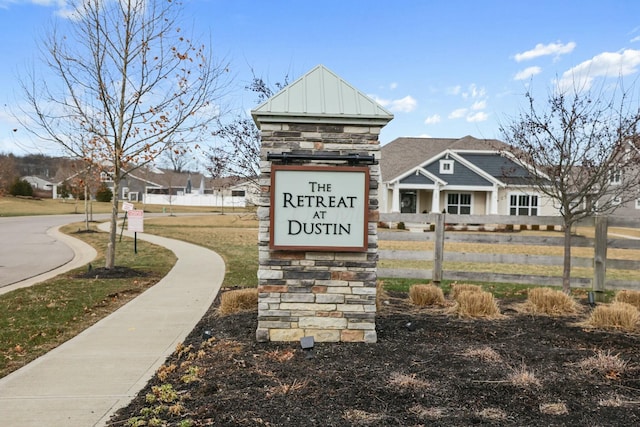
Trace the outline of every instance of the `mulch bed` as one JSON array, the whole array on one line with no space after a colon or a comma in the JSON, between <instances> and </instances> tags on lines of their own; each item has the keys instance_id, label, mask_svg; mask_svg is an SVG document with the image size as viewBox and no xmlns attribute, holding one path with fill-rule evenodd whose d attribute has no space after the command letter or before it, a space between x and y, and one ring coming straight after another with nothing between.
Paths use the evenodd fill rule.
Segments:
<instances>
[{"instance_id":1,"label":"mulch bed","mask_svg":"<svg viewBox=\"0 0 640 427\"><path fill-rule=\"evenodd\" d=\"M109 426L134 425L135 416L142 425L199 426L462 426L470 425L505 426L640 426L640 334L587 329L579 324L589 312L586 306L584 316L569 318L536 317L516 312L514 303L500 302L505 318L498 320L468 320L454 318L437 309L417 309L409 305L405 295L395 294L377 316L378 344L316 343L312 352L301 349L299 343L255 343L257 312L247 312L221 317L216 314L214 305L182 345L167 361L161 376L156 375L135 399L112 418ZM599 353L623 359L628 364L625 370L598 371L581 368L578 363ZM509 380L509 375L519 370L533 374L540 384L517 385ZM177 394L163 403L158 386L169 384Z\"/></svg>"}]
</instances>

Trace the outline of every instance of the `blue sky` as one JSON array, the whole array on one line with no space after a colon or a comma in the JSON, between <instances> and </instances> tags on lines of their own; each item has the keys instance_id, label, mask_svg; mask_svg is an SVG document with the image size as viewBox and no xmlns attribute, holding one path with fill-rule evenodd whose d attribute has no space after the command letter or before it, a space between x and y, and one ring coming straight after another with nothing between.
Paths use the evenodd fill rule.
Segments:
<instances>
[{"instance_id":1,"label":"blue sky","mask_svg":"<svg viewBox=\"0 0 640 427\"><path fill-rule=\"evenodd\" d=\"M272 83L282 81L287 74L291 81L321 63L396 115L379 136L383 144L402 136L459 137L471 135L481 138L500 138L499 125L515 115L524 104L523 94L530 88L538 98L544 97L557 81L578 81L593 85L615 84L622 75L626 89L635 83L636 102L640 101L638 79L640 67L640 1L506 0L391 1L363 0L286 1L280 0L185 0L185 26L213 43L214 51L229 60L235 80L229 101L237 108L249 110L255 106L255 97L242 91L251 78L251 70ZM22 102L18 78L31 64L38 64L38 41L56 19L64 20L66 0L0 0L0 152L21 153L34 142L27 143L27 133L18 126L7 111Z\"/></svg>"}]
</instances>

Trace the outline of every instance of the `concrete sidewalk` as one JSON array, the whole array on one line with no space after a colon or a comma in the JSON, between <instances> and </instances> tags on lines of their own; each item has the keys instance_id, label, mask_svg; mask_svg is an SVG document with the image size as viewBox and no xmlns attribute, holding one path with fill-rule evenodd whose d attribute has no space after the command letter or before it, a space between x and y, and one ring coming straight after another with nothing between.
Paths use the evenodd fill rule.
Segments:
<instances>
[{"instance_id":1,"label":"concrete sidewalk","mask_svg":"<svg viewBox=\"0 0 640 427\"><path fill-rule=\"evenodd\" d=\"M139 233L137 238L170 248L178 258L176 265L160 282L118 310L72 339L21 369L0 380L0 425L15 427L74 427L103 426L114 412L130 402L146 384L166 358L194 327L214 301L224 277L225 269L223 260L214 252L195 245L175 240Z\"/></svg>"}]
</instances>

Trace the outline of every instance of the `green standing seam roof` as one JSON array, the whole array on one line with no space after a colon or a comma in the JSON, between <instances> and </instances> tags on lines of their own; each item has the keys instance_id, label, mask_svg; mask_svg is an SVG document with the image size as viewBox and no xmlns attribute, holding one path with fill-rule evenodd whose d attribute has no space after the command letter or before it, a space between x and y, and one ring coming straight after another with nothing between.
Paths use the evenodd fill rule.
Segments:
<instances>
[{"instance_id":1,"label":"green standing seam roof","mask_svg":"<svg viewBox=\"0 0 640 427\"><path fill-rule=\"evenodd\" d=\"M393 114L382 107L377 102L358 90L321 64L314 68L251 111L252 117L258 126L262 123L287 122L302 123L341 124L364 124L385 126L393 118Z\"/></svg>"}]
</instances>

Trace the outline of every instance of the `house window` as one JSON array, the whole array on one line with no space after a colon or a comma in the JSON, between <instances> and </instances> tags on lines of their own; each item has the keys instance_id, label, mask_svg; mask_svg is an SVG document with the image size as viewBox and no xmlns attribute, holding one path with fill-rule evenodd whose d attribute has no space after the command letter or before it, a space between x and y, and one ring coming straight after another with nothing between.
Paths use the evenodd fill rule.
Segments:
<instances>
[{"instance_id":1,"label":"house window","mask_svg":"<svg viewBox=\"0 0 640 427\"><path fill-rule=\"evenodd\" d=\"M440 160L440 173L443 174L453 174L454 172L454 161L452 160Z\"/></svg>"},{"instance_id":2,"label":"house window","mask_svg":"<svg viewBox=\"0 0 640 427\"><path fill-rule=\"evenodd\" d=\"M615 169L610 172L609 181L611 185L619 185L621 182L621 173L620 169Z\"/></svg>"},{"instance_id":3,"label":"house window","mask_svg":"<svg viewBox=\"0 0 640 427\"><path fill-rule=\"evenodd\" d=\"M122 190L122 198L126 200L129 199L129 188L127 187L123 187Z\"/></svg>"},{"instance_id":4,"label":"house window","mask_svg":"<svg viewBox=\"0 0 640 427\"><path fill-rule=\"evenodd\" d=\"M537 216L538 210L538 196L534 195L529 195L522 194L518 195L510 195L510 215L527 216Z\"/></svg>"},{"instance_id":5,"label":"house window","mask_svg":"<svg viewBox=\"0 0 640 427\"><path fill-rule=\"evenodd\" d=\"M452 214L471 214L471 194L467 193L449 193L447 197L447 213Z\"/></svg>"},{"instance_id":6,"label":"house window","mask_svg":"<svg viewBox=\"0 0 640 427\"><path fill-rule=\"evenodd\" d=\"M241 190L232 190L232 196L235 197L244 197L245 195L245 191Z\"/></svg>"},{"instance_id":7,"label":"house window","mask_svg":"<svg viewBox=\"0 0 640 427\"><path fill-rule=\"evenodd\" d=\"M620 205L622 201L620 196L616 196L612 198L612 205Z\"/></svg>"},{"instance_id":8,"label":"house window","mask_svg":"<svg viewBox=\"0 0 640 427\"><path fill-rule=\"evenodd\" d=\"M139 197L139 193L137 192L129 192L129 201L136 202L138 201Z\"/></svg>"},{"instance_id":9,"label":"house window","mask_svg":"<svg viewBox=\"0 0 640 427\"><path fill-rule=\"evenodd\" d=\"M640 209L640 198L639 198L637 199L636 199L635 203L635 207L636 209Z\"/></svg>"},{"instance_id":10,"label":"house window","mask_svg":"<svg viewBox=\"0 0 640 427\"><path fill-rule=\"evenodd\" d=\"M110 174L104 171L101 171L100 174L100 178L101 182L112 182L113 180Z\"/></svg>"}]
</instances>

